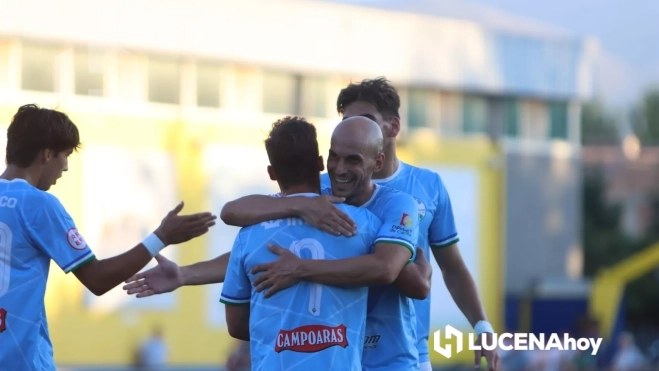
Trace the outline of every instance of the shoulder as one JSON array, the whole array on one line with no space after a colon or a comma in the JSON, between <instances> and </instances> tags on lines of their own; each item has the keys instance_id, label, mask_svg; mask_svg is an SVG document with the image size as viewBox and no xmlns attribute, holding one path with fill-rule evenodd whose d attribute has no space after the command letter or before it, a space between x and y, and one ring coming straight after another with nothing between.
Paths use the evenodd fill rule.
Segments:
<instances>
[{"instance_id":1,"label":"shoulder","mask_svg":"<svg viewBox=\"0 0 659 371\"><path fill-rule=\"evenodd\" d=\"M438 183L442 183L440 175L436 172L427 168L423 168L405 163L405 169L408 176L412 176L423 181L427 185L435 186Z\"/></svg>"},{"instance_id":2,"label":"shoulder","mask_svg":"<svg viewBox=\"0 0 659 371\"><path fill-rule=\"evenodd\" d=\"M378 192L376 200L377 202L396 203L403 202L401 203L410 202L415 202L413 197L407 193L401 191L396 189L385 186L378 186L380 189L376 192Z\"/></svg>"},{"instance_id":3,"label":"shoulder","mask_svg":"<svg viewBox=\"0 0 659 371\"><path fill-rule=\"evenodd\" d=\"M56 196L47 192L35 189L31 189L24 192L22 196L23 198L22 202L23 212L29 214L54 213L66 213L64 206Z\"/></svg>"}]
</instances>

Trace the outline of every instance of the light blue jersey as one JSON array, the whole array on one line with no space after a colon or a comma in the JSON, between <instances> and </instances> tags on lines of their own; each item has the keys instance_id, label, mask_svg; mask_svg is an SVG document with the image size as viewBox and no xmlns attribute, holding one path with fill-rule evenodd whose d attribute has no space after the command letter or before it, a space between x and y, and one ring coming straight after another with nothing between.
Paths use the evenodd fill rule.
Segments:
<instances>
[{"instance_id":1,"label":"light blue jersey","mask_svg":"<svg viewBox=\"0 0 659 371\"><path fill-rule=\"evenodd\" d=\"M418 370L419 359L416 347L416 316L413 301L401 293L395 285L375 286L369 288L367 326L362 365L364 371L397 371L401 370L410 371ZM399 243L415 251L419 234L419 226L418 209L416 201L409 195L392 188L377 185L372 198L362 206L375 214L383 223L383 229L388 233L389 239L383 238L381 242ZM323 174L321 180L324 194L331 194L331 184L327 174ZM412 260L416 257L415 252Z\"/></svg>"},{"instance_id":2,"label":"light blue jersey","mask_svg":"<svg viewBox=\"0 0 659 371\"><path fill-rule=\"evenodd\" d=\"M459 240L450 199L447 191L439 175L435 172L399 162L399 167L393 175L385 179L372 180L375 183L402 191L414 197L418 205L418 214L420 221L418 245L424 249L425 254L429 260L432 255L430 248L440 248L449 246L458 242ZM429 361L428 338L430 330L430 295L424 300L413 300L415 306L417 318L417 329L418 341L417 346L421 363Z\"/></svg>"},{"instance_id":3,"label":"light blue jersey","mask_svg":"<svg viewBox=\"0 0 659 371\"><path fill-rule=\"evenodd\" d=\"M345 205L337 205L357 223L358 235L350 238L330 235L314 228L297 218L276 220L242 228L235 241L231 253L220 302L229 305L250 305L250 343L252 370L295 371L334 370L361 371L362 348L364 343L368 287L345 288L309 283L300 283L264 300L263 293L256 293L252 285L256 277L249 272L254 266L273 261L278 257L267 249L267 244L271 243L288 248L301 258L314 259L345 259L371 253L381 225L381 221L368 210Z\"/></svg>"},{"instance_id":4,"label":"light blue jersey","mask_svg":"<svg viewBox=\"0 0 659 371\"><path fill-rule=\"evenodd\" d=\"M72 219L55 196L37 189L22 179L9 180L0 180L0 369L4 371L56 371L45 311L44 299L51 258L66 274L92 259L94 255L78 232Z\"/></svg>"}]
</instances>

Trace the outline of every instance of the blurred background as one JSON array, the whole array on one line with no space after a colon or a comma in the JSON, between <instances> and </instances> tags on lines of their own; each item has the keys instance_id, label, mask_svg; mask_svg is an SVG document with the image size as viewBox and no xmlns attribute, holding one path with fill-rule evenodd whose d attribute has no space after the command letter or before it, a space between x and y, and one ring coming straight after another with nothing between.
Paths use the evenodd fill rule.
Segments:
<instances>
[{"instance_id":1,"label":"blurred background","mask_svg":"<svg viewBox=\"0 0 659 371\"><path fill-rule=\"evenodd\" d=\"M449 190L461 238L461 252L477 283L490 320L498 332L564 333L605 338L597 357L558 351L503 351L504 371L641 370L634 360L656 367L659 351L659 34L659 2L638 0L527 1L517 0L395 0L351 1L287 0L92 1L78 0L0 0L0 125L5 129L20 104L34 103L66 112L80 128L84 149L71 158L67 175L51 190L62 200L99 258L110 257L133 246L156 227L164 214L182 198L188 213L211 209L218 214L225 202L250 193L271 193L278 188L266 176L267 157L262 143L272 122L291 113L309 118L319 130L322 153L327 153L330 133L339 120L334 103L340 90L350 82L384 75L398 87L402 101L401 159L439 172ZM219 285L183 288L173 293L145 299L130 298L119 288L102 297L91 296L76 279L53 266L46 298L50 329L58 365L66 371L139 369L139 358L161 359L169 370L240 370L245 348L227 335ZM167 248L165 255L179 264L189 264L228 252L238 229L219 224L209 235L185 245ZM449 324L467 332L471 328L449 295L439 274L432 276L432 331ZM470 369L474 354L465 351L448 360L431 351L436 370Z\"/></svg>"}]
</instances>

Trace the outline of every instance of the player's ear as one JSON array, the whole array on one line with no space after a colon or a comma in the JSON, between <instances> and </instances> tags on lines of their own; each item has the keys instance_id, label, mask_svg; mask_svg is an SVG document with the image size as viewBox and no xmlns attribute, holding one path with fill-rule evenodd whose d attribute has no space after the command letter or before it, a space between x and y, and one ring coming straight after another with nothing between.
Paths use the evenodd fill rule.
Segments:
<instances>
[{"instance_id":1,"label":"player's ear","mask_svg":"<svg viewBox=\"0 0 659 371\"><path fill-rule=\"evenodd\" d=\"M53 151L49 149L45 148L47 149L43 149L38 156L41 161L41 163L45 163L47 162L54 157L55 157Z\"/></svg>"},{"instance_id":2,"label":"player's ear","mask_svg":"<svg viewBox=\"0 0 659 371\"><path fill-rule=\"evenodd\" d=\"M376 158L374 172L377 172L381 170L384 164L384 161L385 157L384 153L381 152L376 155Z\"/></svg>"},{"instance_id":3,"label":"player's ear","mask_svg":"<svg viewBox=\"0 0 659 371\"><path fill-rule=\"evenodd\" d=\"M271 180L276 181L277 181L277 179L273 168L271 167L273 166L268 165L267 170L268 173Z\"/></svg>"},{"instance_id":4,"label":"player's ear","mask_svg":"<svg viewBox=\"0 0 659 371\"><path fill-rule=\"evenodd\" d=\"M388 136L392 138L394 138L399 134L400 130L400 118L393 116L389 121L390 126Z\"/></svg>"},{"instance_id":5,"label":"player's ear","mask_svg":"<svg viewBox=\"0 0 659 371\"><path fill-rule=\"evenodd\" d=\"M325 166L323 156L319 156L318 159L318 169L321 173L322 172L325 170Z\"/></svg>"}]
</instances>

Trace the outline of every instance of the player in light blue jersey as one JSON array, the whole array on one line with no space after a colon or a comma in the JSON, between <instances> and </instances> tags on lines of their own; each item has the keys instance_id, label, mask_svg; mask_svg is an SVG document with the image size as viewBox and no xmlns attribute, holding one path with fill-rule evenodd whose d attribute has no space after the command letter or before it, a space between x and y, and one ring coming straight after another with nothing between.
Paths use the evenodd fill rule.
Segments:
<instances>
[{"instance_id":1,"label":"player in light blue jersey","mask_svg":"<svg viewBox=\"0 0 659 371\"><path fill-rule=\"evenodd\" d=\"M382 222L383 227L377 241L374 253L368 256L352 259L328 261L313 261L300 259L283 248L271 248L281 257L276 261L255 267L252 272L265 272L255 280L257 291L267 290L264 296L276 298L275 293L299 281L341 286L370 285L366 336L367 346L363 354L362 370L418 370L418 354L416 350L416 329L414 309L410 296L424 298L429 292L430 267L423 253L419 256L422 264L409 264L403 268L405 261L415 249L418 231L417 204L411 196L391 188L373 185L370 178L373 171L381 166L383 159L381 154L382 132L375 122L362 116L342 121L334 131L327 165L332 181L332 189L327 191L344 198L346 203L370 209ZM296 201L292 199L253 195L229 203L223 208L222 217L227 224L260 222L268 216L277 218L295 215ZM409 249L407 256L400 255L401 247Z\"/></svg>"},{"instance_id":2,"label":"player in light blue jersey","mask_svg":"<svg viewBox=\"0 0 659 371\"><path fill-rule=\"evenodd\" d=\"M352 83L341 91L337 99L337 111L345 118L359 116L369 117L378 123L384 135L385 164L374 176L375 183L397 189L413 196L418 204L418 216L420 221L419 245L423 248L427 257L432 252L440 268L448 290L458 306L472 325L481 342L487 334L494 332L488 321L478 295L475 283L464 263L457 245L458 236L449 195L439 175L427 169L421 169L404 163L396 157L396 138L400 130L400 98L395 88L383 77L356 83ZM424 300L415 300L418 340L417 347L419 351L421 371L430 371L428 341L430 321L430 296ZM482 355L488 360L488 371L499 370L499 358L497 352L484 350L475 354L475 365L480 368ZM316 210L316 213L327 212Z\"/></svg>"},{"instance_id":3,"label":"player in light blue jersey","mask_svg":"<svg viewBox=\"0 0 659 371\"><path fill-rule=\"evenodd\" d=\"M255 290L254 283L258 276L251 272L253 268L278 258L268 248L268 243L283 246L294 255L304 259L344 259L369 254L381 228L381 221L368 210L343 204L337 206L357 223L359 233L354 237L337 236L317 229L298 218L275 219L242 228L236 238L232 249L220 301L226 305L226 316L229 333L235 338L251 341L252 370L302 371L311 370L333 370L360 371L362 346L364 341L368 288L327 286L314 283L300 283L284 290L278 295L268 298ZM301 118L289 117L276 122L265 143L270 163L268 169L271 179L277 181L284 197L319 197L320 186L319 175L323 168L322 159L319 155L315 128Z\"/></svg>"},{"instance_id":4,"label":"player in light blue jersey","mask_svg":"<svg viewBox=\"0 0 659 371\"><path fill-rule=\"evenodd\" d=\"M66 273L72 272L93 294L102 295L141 269L166 245L181 243L203 234L214 224L215 216L209 213L181 216L182 203L168 214L153 234L140 244L123 254L109 259L98 260L77 229L73 220L56 197L46 192L68 169L68 157L80 144L78 129L64 113L27 104L19 108L8 129L6 155L7 168L0 178L0 371L56 371L46 316L44 298L51 259Z\"/></svg>"}]
</instances>

